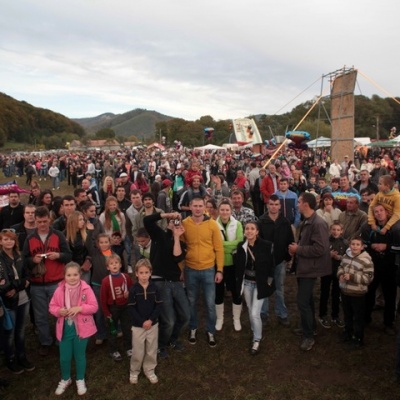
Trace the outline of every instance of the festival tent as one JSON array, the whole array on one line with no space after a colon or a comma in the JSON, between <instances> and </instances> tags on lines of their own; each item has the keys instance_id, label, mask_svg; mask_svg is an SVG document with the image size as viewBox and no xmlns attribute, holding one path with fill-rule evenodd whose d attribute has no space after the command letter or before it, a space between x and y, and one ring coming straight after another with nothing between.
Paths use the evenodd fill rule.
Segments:
<instances>
[{"instance_id":1,"label":"festival tent","mask_svg":"<svg viewBox=\"0 0 400 400\"><path fill-rule=\"evenodd\" d=\"M147 146L149 148L155 147L163 151L165 150L165 146L163 146L163 145L156 142L153 143Z\"/></svg>"},{"instance_id":2,"label":"festival tent","mask_svg":"<svg viewBox=\"0 0 400 400\"><path fill-rule=\"evenodd\" d=\"M399 141L396 141L394 138L393 140L389 140L383 141L385 140L372 142L366 146L370 147L383 147L381 148L390 147L394 147L399 146Z\"/></svg>"},{"instance_id":3,"label":"festival tent","mask_svg":"<svg viewBox=\"0 0 400 400\"><path fill-rule=\"evenodd\" d=\"M318 138L307 142L307 146L312 148L323 147L330 147L331 145L331 139L326 137L321 136Z\"/></svg>"},{"instance_id":4,"label":"festival tent","mask_svg":"<svg viewBox=\"0 0 400 400\"><path fill-rule=\"evenodd\" d=\"M195 147L194 150L199 150L203 151L210 150L214 151L219 150L226 150L225 147L218 146L211 144L207 144L207 145L199 147Z\"/></svg>"}]
</instances>

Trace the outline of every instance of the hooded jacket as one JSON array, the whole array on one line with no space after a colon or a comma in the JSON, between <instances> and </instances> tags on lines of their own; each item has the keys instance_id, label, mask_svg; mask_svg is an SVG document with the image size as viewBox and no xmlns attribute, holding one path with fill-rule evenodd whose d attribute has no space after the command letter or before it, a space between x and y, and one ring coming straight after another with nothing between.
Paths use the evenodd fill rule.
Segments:
<instances>
[{"instance_id":1,"label":"hooded jacket","mask_svg":"<svg viewBox=\"0 0 400 400\"><path fill-rule=\"evenodd\" d=\"M368 214L368 225L375 225L375 218L373 213L373 209L375 205L382 205L388 213L390 218L384 227L388 230L398 221L400 220L400 192L394 188L387 193L379 192L376 194L369 207Z\"/></svg>"},{"instance_id":2,"label":"hooded jacket","mask_svg":"<svg viewBox=\"0 0 400 400\"><path fill-rule=\"evenodd\" d=\"M239 242L243 240L243 228L241 223L231 216L225 228L219 216L216 220L220 230L223 242L224 252L224 266L233 266L233 259L232 254L236 249Z\"/></svg>"},{"instance_id":3,"label":"hooded jacket","mask_svg":"<svg viewBox=\"0 0 400 400\"><path fill-rule=\"evenodd\" d=\"M341 284L341 289L344 294L351 296L361 296L367 293L368 289L368 285L372 282L374 274L374 266L370 255L366 251L362 251L359 255L353 256L350 247L344 256L338 269L337 276L339 278L346 273L350 274L350 279L343 284Z\"/></svg>"}]
</instances>

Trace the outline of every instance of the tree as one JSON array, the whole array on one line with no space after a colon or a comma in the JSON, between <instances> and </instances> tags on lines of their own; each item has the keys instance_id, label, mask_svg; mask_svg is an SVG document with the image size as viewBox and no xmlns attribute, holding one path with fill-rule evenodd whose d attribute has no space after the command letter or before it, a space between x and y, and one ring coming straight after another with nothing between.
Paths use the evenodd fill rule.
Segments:
<instances>
[{"instance_id":1,"label":"tree","mask_svg":"<svg viewBox=\"0 0 400 400\"><path fill-rule=\"evenodd\" d=\"M116 136L115 132L113 129L107 128L105 128L100 130L95 133L95 137L98 139L104 139L115 138Z\"/></svg>"}]
</instances>

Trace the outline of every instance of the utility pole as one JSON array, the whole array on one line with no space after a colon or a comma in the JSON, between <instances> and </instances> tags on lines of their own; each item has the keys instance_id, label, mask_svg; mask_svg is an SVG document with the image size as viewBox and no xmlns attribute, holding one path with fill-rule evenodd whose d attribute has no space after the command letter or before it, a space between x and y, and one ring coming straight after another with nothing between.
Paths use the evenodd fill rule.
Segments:
<instances>
[{"instance_id":1,"label":"utility pole","mask_svg":"<svg viewBox=\"0 0 400 400\"><path fill-rule=\"evenodd\" d=\"M380 118L378 114L376 117L376 138L378 142L380 138L379 135L379 126Z\"/></svg>"}]
</instances>

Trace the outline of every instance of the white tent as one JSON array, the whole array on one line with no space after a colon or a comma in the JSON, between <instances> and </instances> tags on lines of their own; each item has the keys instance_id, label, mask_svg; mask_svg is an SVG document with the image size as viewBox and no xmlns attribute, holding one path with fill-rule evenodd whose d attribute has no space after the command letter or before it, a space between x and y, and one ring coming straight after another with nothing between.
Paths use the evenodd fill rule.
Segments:
<instances>
[{"instance_id":1,"label":"white tent","mask_svg":"<svg viewBox=\"0 0 400 400\"><path fill-rule=\"evenodd\" d=\"M318 138L307 142L308 147L312 148L323 147L330 147L331 145L331 139L322 136Z\"/></svg>"},{"instance_id":2,"label":"white tent","mask_svg":"<svg viewBox=\"0 0 400 400\"><path fill-rule=\"evenodd\" d=\"M200 150L204 152L206 150L210 150L214 151L219 150L227 150L224 147L218 146L211 144L207 144L207 145L199 147L195 147L194 150Z\"/></svg>"}]
</instances>

